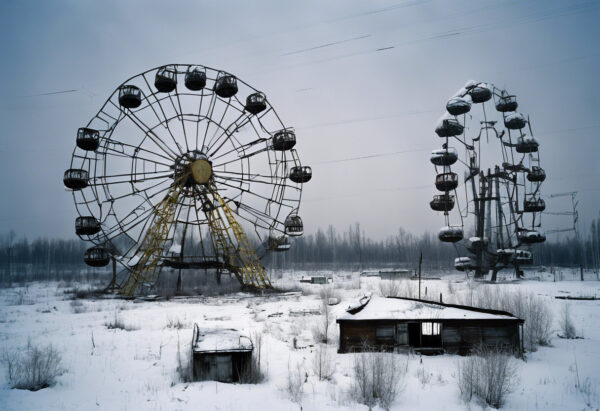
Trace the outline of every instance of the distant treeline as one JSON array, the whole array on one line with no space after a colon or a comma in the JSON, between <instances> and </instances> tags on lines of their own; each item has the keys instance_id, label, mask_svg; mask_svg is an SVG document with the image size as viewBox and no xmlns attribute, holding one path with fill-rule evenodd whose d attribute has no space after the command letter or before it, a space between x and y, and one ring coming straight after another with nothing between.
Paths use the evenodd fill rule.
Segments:
<instances>
[{"instance_id":1,"label":"distant treeline","mask_svg":"<svg viewBox=\"0 0 600 411\"><path fill-rule=\"evenodd\" d=\"M320 229L314 234L306 235L292 239L292 247L286 252L268 254L263 261L268 268L299 268L360 269L390 266L414 268L418 263L420 253L423 253L423 267L430 269L452 268L454 259L458 254L465 255L464 249L439 241L436 235L429 233L414 235L402 229L398 230L397 234L378 241L368 238L361 229L360 224L356 223L343 232L337 232L331 225L325 230ZM31 241L12 232L0 235L0 281L16 277L25 272L29 278L38 279L60 277L61 273L75 272L87 267L83 261L84 252L91 245L79 239L55 239L37 238ZM573 238L557 242L549 238L547 242L534 246L534 265L578 266L582 264L588 268L600 268L600 218L592 221L588 238L578 241ZM109 269L89 269L85 272L105 272Z\"/></svg>"},{"instance_id":2,"label":"distant treeline","mask_svg":"<svg viewBox=\"0 0 600 411\"><path fill-rule=\"evenodd\" d=\"M376 241L365 236L358 223L340 234L331 226L326 230L319 229L316 234L307 235L293 240L291 249L284 253L274 253L268 256L266 261L278 268L306 268L323 266L364 268L382 266L402 266L413 268L418 264L419 254L423 252L423 268L453 268L454 258L460 255L468 255L463 246L439 242L437 235L429 233L414 235L400 228L397 234L384 240ZM533 245L534 265L577 266L583 265L588 268L600 268L600 219L592 221L589 238L577 242L574 235L561 241L553 241L551 235L545 243Z\"/></svg>"}]
</instances>

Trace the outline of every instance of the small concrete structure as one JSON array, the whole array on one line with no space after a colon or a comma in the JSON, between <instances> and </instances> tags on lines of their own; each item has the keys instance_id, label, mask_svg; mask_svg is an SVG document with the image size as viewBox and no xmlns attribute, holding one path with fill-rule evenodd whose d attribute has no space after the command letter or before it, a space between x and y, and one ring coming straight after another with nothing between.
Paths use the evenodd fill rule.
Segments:
<instances>
[{"instance_id":1,"label":"small concrete structure","mask_svg":"<svg viewBox=\"0 0 600 411\"><path fill-rule=\"evenodd\" d=\"M482 344L488 346L501 347L516 354L522 354L522 326L525 321L507 312L407 298L392 297L386 298L365 296L355 305L348 308L346 313L336 320L340 328L339 352L344 353L375 349L381 351L404 351L411 350L423 353L449 353L468 354L474 346Z\"/></svg>"},{"instance_id":2,"label":"small concrete structure","mask_svg":"<svg viewBox=\"0 0 600 411\"><path fill-rule=\"evenodd\" d=\"M239 382L243 373L248 372L252 362L253 345L251 340L234 329L208 329L202 330L194 323L192 343L192 367L194 380L212 380L222 382Z\"/></svg>"}]
</instances>

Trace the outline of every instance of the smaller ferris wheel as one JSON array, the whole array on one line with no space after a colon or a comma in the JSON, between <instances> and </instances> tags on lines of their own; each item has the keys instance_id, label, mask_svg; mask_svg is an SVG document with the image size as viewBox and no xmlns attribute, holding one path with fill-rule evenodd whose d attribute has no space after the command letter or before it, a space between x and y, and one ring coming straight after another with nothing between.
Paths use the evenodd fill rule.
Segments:
<instances>
[{"instance_id":1,"label":"smaller ferris wheel","mask_svg":"<svg viewBox=\"0 0 600 411\"><path fill-rule=\"evenodd\" d=\"M446 111L434 131L443 142L441 148L432 152L430 159L436 170L435 187L439 192L429 204L432 209L443 214L445 223L438 236L440 241L454 244L459 255L453 264L458 271L472 271L477 279L492 271L492 280L496 280L497 272L504 268L513 266L518 277L522 276L521 266L533 263L532 245L545 241L545 235L541 230L541 214L546 207L540 191L547 174L541 166L538 141L534 138L530 118L517 111L518 105L516 96L489 83L470 81L446 103ZM472 233L467 240L464 231L468 229ZM455 171L461 167L463 171L462 177ZM488 107L492 101L493 111Z\"/></svg>"}]
</instances>

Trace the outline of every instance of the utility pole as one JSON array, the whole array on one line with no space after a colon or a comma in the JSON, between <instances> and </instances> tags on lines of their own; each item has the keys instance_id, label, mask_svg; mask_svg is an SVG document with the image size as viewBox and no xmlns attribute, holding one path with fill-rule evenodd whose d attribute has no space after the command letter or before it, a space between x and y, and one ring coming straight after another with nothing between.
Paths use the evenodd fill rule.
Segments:
<instances>
[{"instance_id":1,"label":"utility pole","mask_svg":"<svg viewBox=\"0 0 600 411\"><path fill-rule=\"evenodd\" d=\"M485 232L485 219L487 182L484 173L480 172L480 189L479 198L475 198L476 229L476 235L480 240L480 245L476 251L476 261L475 278L481 278L483 275L482 269L483 263L483 253L484 249L483 245Z\"/></svg>"},{"instance_id":2,"label":"utility pole","mask_svg":"<svg viewBox=\"0 0 600 411\"><path fill-rule=\"evenodd\" d=\"M421 299L421 275L422 257L422 250L420 253L418 270L418 274L419 282L418 291L419 299Z\"/></svg>"}]
</instances>

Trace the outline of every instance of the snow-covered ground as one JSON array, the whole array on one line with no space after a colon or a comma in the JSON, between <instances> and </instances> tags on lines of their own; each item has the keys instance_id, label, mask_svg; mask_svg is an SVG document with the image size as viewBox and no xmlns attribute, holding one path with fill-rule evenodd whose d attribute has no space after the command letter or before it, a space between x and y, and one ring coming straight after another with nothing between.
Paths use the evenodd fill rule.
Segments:
<instances>
[{"instance_id":1,"label":"snow-covered ground","mask_svg":"<svg viewBox=\"0 0 600 411\"><path fill-rule=\"evenodd\" d=\"M57 283L37 283L22 287L0 290L0 350L6 352L27 345L28 340L36 344L52 344L62 355L65 373L59 377L55 386L34 392L9 388L4 365L0 365L0 410L162 410L192 409L213 410L282 410L367 409L350 399L353 354L337 354L337 326L334 318L345 313L345 308L366 292L378 293L380 280L376 278L359 278L357 273L335 273L332 286L342 302L330 307L333 313L327 349L333 360L335 372L329 381L320 381L312 368L317 345L312 330L319 322L321 302L318 291L327 286L302 284L302 292L265 296L242 294L217 297L174 299L167 301L137 301L113 299L72 300L64 285ZM571 410L596 409L600 404L600 301L569 301L570 311L577 331L584 339L567 340L556 337L565 301L553 298L560 295L600 295L600 282L589 272L585 282L577 281L577 274L563 269L562 281L547 273L527 273L540 279L493 286L509 289L519 289L539 295L549 303L554 314L555 331L552 345L527 354L526 361L519 361L520 382L515 392L510 395L504 408L514 410ZM262 334L262 367L267 376L264 382L254 385L202 382L182 383L177 370L178 349L183 362L188 361L194 322L205 328L216 327L236 328L248 335ZM482 407L474 401L468 405L460 399L456 378L456 365L461 357L449 355L423 356L408 356L408 371L403 390L396 399L393 408L411 410L422 409L449 410ZM448 275L439 280L423 280L422 289L427 288L427 298L438 300L441 292L446 302L460 294L467 296L483 285L465 281L463 275ZM303 375L301 404L292 401L286 389L289 369L298 370L299 366ZM577 369L580 381L587 381L591 389L587 399L576 388ZM292 276L297 278L310 273L288 272L281 281L290 284ZM116 318L123 322L128 330L107 328ZM415 290L417 281L405 280L401 286ZM591 400L592 408L585 406Z\"/></svg>"}]
</instances>

